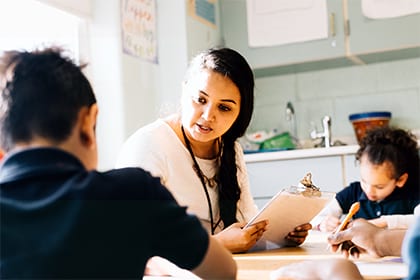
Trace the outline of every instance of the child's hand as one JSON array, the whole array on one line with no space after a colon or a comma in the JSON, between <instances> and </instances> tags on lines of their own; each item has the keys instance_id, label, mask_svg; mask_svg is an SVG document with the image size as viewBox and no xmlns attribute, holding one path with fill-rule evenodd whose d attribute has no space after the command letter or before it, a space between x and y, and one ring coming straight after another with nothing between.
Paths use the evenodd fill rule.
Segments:
<instances>
[{"instance_id":1,"label":"child's hand","mask_svg":"<svg viewBox=\"0 0 420 280\"><path fill-rule=\"evenodd\" d=\"M340 224L340 221L337 217L333 216L327 216L321 223L319 227L320 231L325 232L331 232L335 230Z\"/></svg>"}]
</instances>

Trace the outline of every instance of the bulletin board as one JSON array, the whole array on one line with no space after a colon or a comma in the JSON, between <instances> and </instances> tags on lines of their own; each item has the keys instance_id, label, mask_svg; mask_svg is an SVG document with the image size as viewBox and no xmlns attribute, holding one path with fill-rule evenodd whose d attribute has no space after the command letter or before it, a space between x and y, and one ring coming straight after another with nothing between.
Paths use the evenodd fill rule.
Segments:
<instances>
[{"instance_id":1,"label":"bulletin board","mask_svg":"<svg viewBox=\"0 0 420 280\"><path fill-rule=\"evenodd\" d=\"M157 25L156 4L156 0L121 0L120 4L121 6L121 18L122 38L123 52L130 55L155 63L158 63L157 49L158 48L157 39Z\"/></svg>"}]
</instances>

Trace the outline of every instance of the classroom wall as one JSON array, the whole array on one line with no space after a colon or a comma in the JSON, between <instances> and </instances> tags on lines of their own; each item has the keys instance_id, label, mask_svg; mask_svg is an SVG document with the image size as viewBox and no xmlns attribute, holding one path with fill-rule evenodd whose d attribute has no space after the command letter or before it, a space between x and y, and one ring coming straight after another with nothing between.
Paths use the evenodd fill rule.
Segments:
<instances>
[{"instance_id":1,"label":"classroom wall","mask_svg":"<svg viewBox=\"0 0 420 280\"><path fill-rule=\"evenodd\" d=\"M411 59L334 69L292 74L288 75L262 78L256 80L256 101L255 112L249 132L265 129L277 128L281 130L288 130L288 124L285 119L286 102L291 101L295 108L296 113L298 137L302 139L308 139L312 121L321 131L322 127L321 119L325 115L330 115L332 119L332 129L333 139L342 139L348 142L356 142L353 129L348 119L349 114L354 113L379 110L392 112L391 124L408 129L413 129L418 132L420 128L420 58Z\"/></svg>"},{"instance_id":2,"label":"classroom wall","mask_svg":"<svg viewBox=\"0 0 420 280\"><path fill-rule=\"evenodd\" d=\"M100 110L98 126L99 164L99 169L107 169L113 167L123 142L138 128L153 121L160 116L164 116L177 110L180 97L183 77L190 59L194 55L199 51L206 48L221 44L220 30L207 25L190 18L187 14L187 0L157 0L157 15L158 59L156 63L148 61L123 53L121 42L120 5L120 0L92 0L92 17L89 23L90 62L89 71L98 99ZM218 7L217 9L217 23L219 23Z\"/></svg>"},{"instance_id":3,"label":"classroom wall","mask_svg":"<svg viewBox=\"0 0 420 280\"><path fill-rule=\"evenodd\" d=\"M98 124L99 165L100 169L112 168L122 143L138 128L152 121L160 116L176 110L180 95L182 79L189 60L199 50L222 44L219 28L214 28L190 17L187 12L187 0L157 0L158 34L158 63L156 64L122 53L121 41L119 0L92 0L87 30L88 41L83 47L88 51L89 63L88 72L97 95L100 108ZM420 58L375 64L333 69L256 79L256 98L254 116L248 132L264 129L288 130L288 126L285 120L285 108L288 101L292 102L295 107L299 138L308 139L312 121L321 130L321 118L325 115L331 115L333 139L343 139L350 142L355 141L351 125L347 118L350 113L374 110L390 110L393 114L392 123L407 128L420 129ZM219 14L216 21L219 25Z\"/></svg>"}]
</instances>

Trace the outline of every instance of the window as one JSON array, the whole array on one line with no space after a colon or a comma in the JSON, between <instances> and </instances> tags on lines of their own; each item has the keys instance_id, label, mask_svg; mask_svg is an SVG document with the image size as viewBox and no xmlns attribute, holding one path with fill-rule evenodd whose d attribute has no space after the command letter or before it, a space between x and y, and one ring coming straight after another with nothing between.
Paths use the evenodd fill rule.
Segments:
<instances>
[{"instance_id":1,"label":"window","mask_svg":"<svg viewBox=\"0 0 420 280\"><path fill-rule=\"evenodd\" d=\"M73 15L34 0L0 0L0 52L13 49L21 49L30 50L56 45L60 46L70 51L69 55L77 61L80 56L79 49L79 33L80 19Z\"/></svg>"}]
</instances>

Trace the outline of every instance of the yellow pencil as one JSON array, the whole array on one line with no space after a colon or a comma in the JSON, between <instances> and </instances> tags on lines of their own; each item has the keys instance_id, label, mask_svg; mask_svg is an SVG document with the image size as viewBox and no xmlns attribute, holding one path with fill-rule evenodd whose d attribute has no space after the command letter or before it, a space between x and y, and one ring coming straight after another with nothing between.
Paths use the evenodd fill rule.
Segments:
<instances>
[{"instance_id":1,"label":"yellow pencil","mask_svg":"<svg viewBox=\"0 0 420 280\"><path fill-rule=\"evenodd\" d=\"M345 217L343 221L341 223L336 229L333 234L335 234L345 229L352 218L358 211L360 208L360 203L358 202L356 202L352 204L350 209L348 213Z\"/></svg>"}]
</instances>

